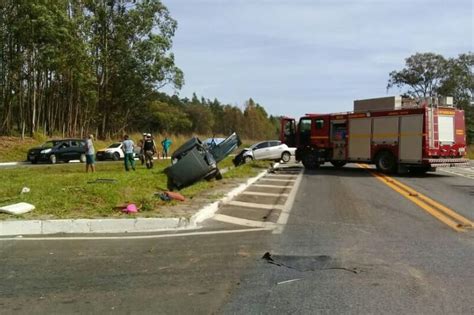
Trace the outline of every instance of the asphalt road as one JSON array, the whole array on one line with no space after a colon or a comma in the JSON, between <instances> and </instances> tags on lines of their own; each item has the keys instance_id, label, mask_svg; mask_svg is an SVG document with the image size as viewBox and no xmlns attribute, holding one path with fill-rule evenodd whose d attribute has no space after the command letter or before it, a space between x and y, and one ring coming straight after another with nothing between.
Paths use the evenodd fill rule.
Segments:
<instances>
[{"instance_id":1,"label":"asphalt road","mask_svg":"<svg viewBox=\"0 0 474 315\"><path fill-rule=\"evenodd\" d=\"M324 167L316 171L304 173L286 224L281 234L209 220L204 228L185 235L171 233L138 239L90 240L0 240L0 313L43 314L93 313L144 314L309 314L357 313L426 314L473 314L474 270L474 229L457 232L373 176L368 170L351 165L340 170ZM474 221L474 179L442 172L432 175L417 177L400 176L395 179Z\"/></svg>"}]
</instances>

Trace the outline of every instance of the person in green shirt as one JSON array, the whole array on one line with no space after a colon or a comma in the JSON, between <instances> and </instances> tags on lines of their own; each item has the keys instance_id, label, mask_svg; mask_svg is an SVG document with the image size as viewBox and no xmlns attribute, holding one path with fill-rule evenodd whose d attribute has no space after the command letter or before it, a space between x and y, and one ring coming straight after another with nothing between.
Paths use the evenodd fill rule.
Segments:
<instances>
[{"instance_id":1,"label":"person in green shirt","mask_svg":"<svg viewBox=\"0 0 474 315\"><path fill-rule=\"evenodd\" d=\"M168 157L168 152L170 147L172 143L171 139L165 137L163 141L161 141L162 149L163 147L162 157L163 159Z\"/></svg>"}]
</instances>

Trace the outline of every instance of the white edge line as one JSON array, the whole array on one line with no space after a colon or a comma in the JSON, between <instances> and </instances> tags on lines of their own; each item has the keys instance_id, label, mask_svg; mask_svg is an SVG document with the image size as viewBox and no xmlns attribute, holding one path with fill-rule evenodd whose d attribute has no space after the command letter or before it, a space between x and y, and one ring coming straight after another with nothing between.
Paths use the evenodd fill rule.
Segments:
<instances>
[{"instance_id":1,"label":"white edge line","mask_svg":"<svg viewBox=\"0 0 474 315\"><path fill-rule=\"evenodd\" d=\"M301 170L300 174L299 174L291 191L285 203L282 211L281 212L277 222L277 227L273 230L272 234L281 234L284 230L286 224L289 218L289 216L293 206L296 194L299 189L299 187L303 177L303 170Z\"/></svg>"},{"instance_id":2,"label":"white edge line","mask_svg":"<svg viewBox=\"0 0 474 315\"><path fill-rule=\"evenodd\" d=\"M112 240L135 239L148 239L169 238L176 237L197 236L204 235L227 234L249 232L264 231L271 230L271 228L263 227L259 228L251 228L247 229L211 231L197 232L181 233L173 234L151 235L144 235L122 236L94 236L86 237L88 236L74 237L18 237L0 238L0 242L3 241L43 241L66 240Z\"/></svg>"}]
</instances>

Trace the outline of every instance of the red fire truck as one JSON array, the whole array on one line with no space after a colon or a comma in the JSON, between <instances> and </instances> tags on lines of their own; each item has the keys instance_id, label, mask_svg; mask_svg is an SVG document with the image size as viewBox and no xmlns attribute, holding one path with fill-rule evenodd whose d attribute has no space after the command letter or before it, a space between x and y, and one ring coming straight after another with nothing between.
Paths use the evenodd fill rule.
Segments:
<instances>
[{"instance_id":1,"label":"red fire truck","mask_svg":"<svg viewBox=\"0 0 474 315\"><path fill-rule=\"evenodd\" d=\"M407 99L398 96L354 101L354 111L347 113L321 114L307 114L299 119L298 124L294 119L286 117L281 118L280 140L290 146L296 146L296 160L302 162L306 169L317 169L322 163L329 162L335 167L341 167L350 162L375 164L378 170L386 173L403 172L424 173L443 166L467 166L469 161L465 158L466 144L464 111L455 108L450 97L436 99L432 98L421 100Z\"/></svg>"}]
</instances>

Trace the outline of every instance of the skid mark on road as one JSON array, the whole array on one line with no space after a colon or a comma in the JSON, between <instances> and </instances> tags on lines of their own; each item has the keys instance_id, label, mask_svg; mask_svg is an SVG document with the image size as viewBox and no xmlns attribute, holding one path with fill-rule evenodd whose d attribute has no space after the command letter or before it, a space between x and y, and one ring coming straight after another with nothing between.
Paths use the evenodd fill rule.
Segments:
<instances>
[{"instance_id":1,"label":"skid mark on road","mask_svg":"<svg viewBox=\"0 0 474 315\"><path fill-rule=\"evenodd\" d=\"M368 166L364 164L358 164L359 167L369 170L371 174L383 183L404 197L411 201L431 215L457 232L463 232L474 227L474 223L451 209L428 197L408 186L396 180L389 176L373 170Z\"/></svg>"}]
</instances>

